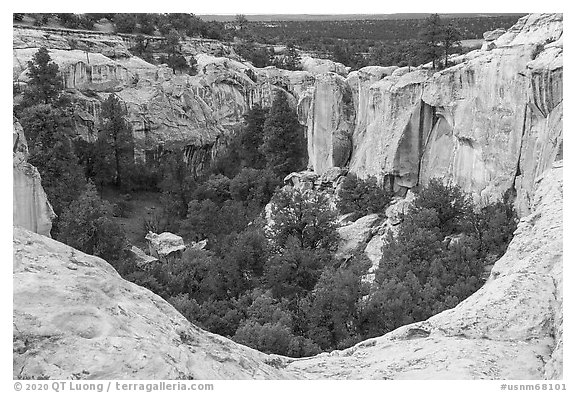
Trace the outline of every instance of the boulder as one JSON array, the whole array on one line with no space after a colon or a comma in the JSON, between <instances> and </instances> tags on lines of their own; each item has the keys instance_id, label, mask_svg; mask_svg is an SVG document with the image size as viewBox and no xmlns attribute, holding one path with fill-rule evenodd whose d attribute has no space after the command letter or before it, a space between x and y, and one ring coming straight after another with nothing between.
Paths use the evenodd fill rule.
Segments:
<instances>
[{"instance_id":1,"label":"boulder","mask_svg":"<svg viewBox=\"0 0 576 393\"><path fill-rule=\"evenodd\" d=\"M135 246L131 246L129 252L134 259L137 266L141 269L145 270L153 266L154 263L159 262L158 258L145 254L145 252L139 248Z\"/></svg>"},{"instance_id":2,"label":"boulder","mask_svg":"<svg viewBox=\"0 0 576 393\"><path fill-rule=\"evenodd\" d=\"M170 256L179 255L186 249L182 237L169 232L165 232L158 234L149 231L145 238L148 242L150 255L159 258L160 260L164 260Z\"/></svg>"},{"instance_id":3,"label":"boulder","mask_svg":"<svg viewBox=\"0 0 576 393\"><path fill-rule=\"evenodd\" d=\"M371 214L360 218L348 225L343 226L337 229L337 231L341 239L338 249L335 255L336 259L344 259L354 254L354 252L359 251L364 248L374 232L373 226L380 218L378 214Z\"/></svg>"}]
</instances>

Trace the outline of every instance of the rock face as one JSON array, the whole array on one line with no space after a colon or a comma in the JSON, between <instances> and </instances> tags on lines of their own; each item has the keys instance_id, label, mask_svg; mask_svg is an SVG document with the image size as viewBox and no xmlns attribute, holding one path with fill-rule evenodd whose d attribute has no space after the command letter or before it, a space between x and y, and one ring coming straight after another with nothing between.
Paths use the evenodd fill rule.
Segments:
<instances>
[{"instance_id":1,"label":"rock face","mask_svg":"<svg viewBox=\"0 0 576 393\"><path fill-rule=\"evenodd\" d=\"M320 174L329 166L346 166L361 177L373 175L381 179L390 178L396 191L408 189L436 177L458 184L480 204L501 198L506 191L513 190L518 195L517 207L521 214L528 214L535 179L557 159L562 157L562 133L563 27L561 14L533 14L522 18L508 32L496 31L486 35L491 44L489 49L473 51L450 59L456 65L435 73L426 66L411 69L401 68L367 67L349 74L345 83L337 83L337 76L317 78L308 124L309 151L309 168ZM349 106L348 90L352 96L353 107ZM351 138L351 148L342 141Z\"/></svg>"},{"instance_id":2,"label":"rock face","mask_svg":"<svg viewBox=\"0 0 576 393\"><path fill-rule=\"evenodd\" d=\"M533 213L523 218L506 253L493 267L490 278L480 290L454 308L443 312L427 320L402 327L384 336L362 342L351 348L324 354L303 360L287 361L287 371L301 372L312 378L385 379L562 379L563 318L562 313L562 202L563 198L562 163L558 161L550 170L536 180L537 189L531 206Z\"/></svg>"},{"instance_id":3,"label":"rock face","mask_svg":"<svg viewBox=\"0 0 576 393\"><path fill-rule=\"evenodd\" d=\"M285 372L272 366L271 357L200 329L191 324L168 303L148 290L123 280L111 266L100 258L87 255L46 237L14 227L13 281L14 285L13 376L19 379L45 377L52 379L280 379L294 378L297 374Z\"/></svg>"},{"instance_id":4,"label":"rock face","mask_svg":"<svg viewBox=\"0 0 576 393\"><path fill-rule=\"evenodd\" d=\"M242 124L244 112L256 104L270 107L275 90L280 90L289 94L291 105L297 109L302 122L306 122L311 101L311 88L314 84L314 76L324 63L309 62L312 72L279 70L274 67L258 69L247 63L240 62L229 46L212 40L187 40L182 42L183 52L187 59L194 56L197 62L197 74L193 76L173 71L165 65L156 66L132 55L129 50L134 44L134 36L70 30L22 28L14 28L13 45L13 82L22 87L28 82L27 64L39 47L46 46L52 59L59 67L65 87L78 103L77 124L80 135L86 139L93 140L100 125L100 104L110 94L115 94L126 104L135 139L136 157L141 160L154 159L164 150L176 146L185 148L185 158L194 173L200 173L223 148L227 138ZM162 55L162 38L147 37L154 55Z\"/></svg>"},{"instance_id":5,"label":"rock face","mask_svg":"<svg viewBox=\"0 0 576 393\"><path fill-rule=\"evenodd\" d=\"M37 169L26 161L28 154L28 149L24 133L20 124L14 118L13 129L13 225L22 227L32 231L46 236L50 236L50 232L55 215L45 193L41 183L41 178Z\"/></svg>"}]
</instances>

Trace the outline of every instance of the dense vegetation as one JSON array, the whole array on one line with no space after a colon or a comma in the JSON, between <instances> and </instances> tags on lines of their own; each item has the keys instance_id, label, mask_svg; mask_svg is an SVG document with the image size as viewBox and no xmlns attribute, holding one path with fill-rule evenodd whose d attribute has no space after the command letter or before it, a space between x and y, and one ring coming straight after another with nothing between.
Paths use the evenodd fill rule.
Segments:
<instances>
[{"instance_id":1,"label":"dense vegetation","mask_svg":"<svg viewBox=\"0 0 576 393\"><path fill-rule=\"evenodd\" d=\"M141 44L133 49L136 54L150 61L155 61L146 50L144 35L157 35L166 37L169 42L173 36L209 38L233 42L235 51L258 67L273 65L283 68L298 69L298 57L295 53L296 49L323 58L329 58L356 69L370 65L395 65L402 66L423 64L440 58L439 47L443 47L444 61L443 66L447 66L447 55L464 50L458 44L461 40L482 38L484 32L498 28L508 28L516 22L521 14L478 17L460 17L431 15L427 18L393 19L321 20L301 20L266 22L250 22L244 15L237 15L233 22L205 21L193 14L165 14L88 13L84 14L13 14L15 22L21 22L25 15L29 15L38 27L55 22L67 28L95 29L96 24L109 23L117 33L141 34ZM166 62L175 69L194 69L177 52L159 61ZM279 54L273 47L287 45Z\"/></svg>"},{"instance_id":2,"label":"dense vegetation","mask_svg":"<svg viewBox=\"0 0 576 393\"><path fill-rule=\"evenodd\" d=\"M304 134L284 92L277 92L270 108L253 107L245 116L245 125L228 140L228 148L202 177L193 176L180 149L165 150L155 162L135 162L133 138L125 107L112 92L102 104L101 125L96 142L88 142L76 136L72 113L76 105L62 89L58 70L45 49L40 49L29 63L30 81L22 94L16 97L14 110L24 129L30 150L29 161L39 169L47 193L59 218L54 224L53 237L79 249L106 258L124 278L146 287L169 301L189 320L209 330L265 352L300 357L351 345L363 339L386 333L406 323L420 320L454 306L481 286L484 267L503 254L517 223L510 203L500 202L475 212L469 198L458 188L434 180L420 191L410 211L399 226L398 235L388 237L372 289L362 279L369 262L361 253L343 261L335 257L339 237L336 230L337 215L346 213L383 215L393 196L373 178L362 180L349 174L337 194L337 210L332 209L326 193L281 186L287 173L304 169L306 163ZM164 208L156 218L142 225L157 232L168 230L182 235L187 242L208 239L207 249L189 249L180 257L143 271L124 251L127 245L124 232L113 217L130 209L130 197L115 206L102 199L104 189L125 195L145 190L154 193Z\"/></svg>"}]
</instances>

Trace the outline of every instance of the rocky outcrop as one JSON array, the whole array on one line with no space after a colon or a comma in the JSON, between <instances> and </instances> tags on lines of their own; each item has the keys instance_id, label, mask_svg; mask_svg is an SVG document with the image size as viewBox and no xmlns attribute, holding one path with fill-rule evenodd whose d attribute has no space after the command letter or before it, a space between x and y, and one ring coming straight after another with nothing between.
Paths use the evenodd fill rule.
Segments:
<instances>
[{"instance_id":1,"label":"rocky outcrop","mask_svg":"<svg viewBox=\"0 0 576 393\"><path fill-rule=\"evenodd\" d=\"M314 58L309 56L303 56L301 60L301 65L303 70L316 74L336 73L336 74L344 76L348 75L349 68L340 63L331 60Z\"/></svg>"},{"instance_id":2,"label":"rocky outcrop","mask_svg":"<svg viewBox=\"0 0 576 393\"><path fill-rule=\"evenodd\" d=\"M27 162L28 153L28 149L25 136L21 126L18 121L14 118L13 127L13 225L25 228L32 231L46 236L50 236L52 221L55 217L54 211L48 200L45 192L42 186L40 174L36 168Z\"/></svg>"},{"instance_id":3,"label":"rocky outcrop","mask_svg":"<svg viewBox=\"0 0 576 393\"><path fill-rule=\"evenodd\" d=\"M354 253L364 249L373 234L373 228L375 224L380 218L378 214L371 214L360 218L352 223L339 227L337 231L340 238L340 243L337 251L335 257L339 259L343 259L351 257Z\"/></svg>"},{"instance_id":4,"label":"rocky outcrop","mask_svg":"<svg viewBox=\"0 0 576 393\"><path fill-rule=\"evenodd\" d=\"M83 253L56 241L20 228L14 228L13 261L13 378L89 379L288 379L298 375L275 368L271 357L200 329L190 323L163 299L148 290L126 281L104 260Z\"/></svg>"},{"instance_id":5,"label":"rocky outcrop","mask_svg":"<svg viewBox=\"0 0 576 393\"><path fill-rule=\"evenodd\" d=\"M532 213L521 220L507 252L495 265L487 282L480 290L454 308L443 312L427 320L402 327L384 336L362 342L346 350L332 352L301 360L285 360L287 371L301 372L312 378L381 379L562 379L563 316L562 280L562 204L563 196L562 163L558 162L535 182L537 188L532 201Z\"/></svg>"},{"instance_id":6,"label":"rocky outcrop","mask_svg":"<svg viewBox=\"0 0 576 393\"><path fill-rule=\"evenodd\" d=\"M169 232L165 232L158 234L149 231L145 238L148 243L150 255L164 261L171 256L177 255L181 255L186 248L182 237Z\"/></svg>"}]
</instances>

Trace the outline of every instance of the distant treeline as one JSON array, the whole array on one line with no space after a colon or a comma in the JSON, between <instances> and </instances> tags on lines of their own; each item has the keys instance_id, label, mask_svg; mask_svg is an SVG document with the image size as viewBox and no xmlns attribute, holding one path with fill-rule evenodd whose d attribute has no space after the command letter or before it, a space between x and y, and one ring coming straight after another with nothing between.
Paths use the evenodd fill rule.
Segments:
<instances>
[{"instance_id":1,"label":"distant treeline","mask_svg":"<svg viewBox=\"0 0 576 393\"><path fill-rule=\"evenodd\" d=\"M321 50L327 46L334 44L334 40L364 40L367 48L378 41L401 41L413 39L423 23L423 19L402 19L400 20L351 20L329 21L293 21L271 22L249 22L248 26L255 36L259 37L263 43L274 44L285 42L287 38L294 40L296 45L312 50ZM517 22L521 15L505 15L501 16L460 18L442 16L442 20L450 23L462 33L462 39L472 39L481 38L484 32L498 28L507 29Z\"/></svg>"}]
</instances>

